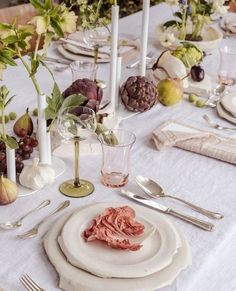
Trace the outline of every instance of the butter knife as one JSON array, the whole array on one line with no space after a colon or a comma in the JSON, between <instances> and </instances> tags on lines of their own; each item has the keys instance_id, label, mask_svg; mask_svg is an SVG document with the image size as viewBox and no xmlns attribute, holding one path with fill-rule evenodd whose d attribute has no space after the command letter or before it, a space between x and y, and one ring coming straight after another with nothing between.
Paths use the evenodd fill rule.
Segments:
<instances>
[{"instance_id":1,"label":"butter knife","mask_svg":"<svg viewBox=\"0 0 236 291\"><path fill-rule=\"evenodd\" d=\"M183 220L207 231L211 231L215 230L215 226L212 224L208 222L198 219L194 217L183 214L180 213L157 202L149 200L143 197L124 189L121 189L121 193L126 196L140 203L160 211L161 212L168 214Z\"/></svg>"}]
</instances>

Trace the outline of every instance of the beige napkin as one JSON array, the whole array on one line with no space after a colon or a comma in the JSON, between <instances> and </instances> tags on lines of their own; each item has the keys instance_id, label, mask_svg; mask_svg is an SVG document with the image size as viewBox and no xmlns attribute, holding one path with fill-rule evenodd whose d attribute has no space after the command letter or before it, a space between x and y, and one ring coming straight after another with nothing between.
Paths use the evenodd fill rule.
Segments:
<instances>
[{"instance_id":1,"label":"beige napkin","mask_svg":"<svg viewBox=\"0 0 236 291\"><path fill-rule=\"evenodd\" d=\"M226 138L209 132L205 132L188 126L175 121L167 121L159 127L152 132L152 138L158 150L173 146L186 150L201 154L210 157L224 161L229 163L236 164L236 139Z\"/></svg>"}]
</instances>

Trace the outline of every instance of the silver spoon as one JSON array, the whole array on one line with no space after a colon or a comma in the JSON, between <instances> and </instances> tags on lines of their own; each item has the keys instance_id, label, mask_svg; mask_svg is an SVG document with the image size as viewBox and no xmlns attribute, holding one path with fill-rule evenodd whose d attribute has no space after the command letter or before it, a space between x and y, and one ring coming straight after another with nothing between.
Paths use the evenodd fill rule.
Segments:
<instances>
[{"instance_id":1,"label":"silver spoon","mask_svg":"<svg viewBox=\"0 0 236 291\"><path fill-rule=\"evenodd\" d=\"M236 130L236 127L229 127L223 126L214 122L210 119L208 115L204 114L206 115L203 115L203 119L206 121L207 121L208 124L215 128L219 130Z\"/></svg>"},{"instance_id":2,"label":"silver spoon","mask_svg":"<svg viewBox=\"0 0 236 291\"><path fill-rule=\"evenodd\" d=\"M154 181L146 177L141 176L137 176L136 179L137 184L138 184L143 191L148 195L153 198L159 198L157 197L164 198L169 198L180 201L180 202L184 203L190 207L194 210L210 218L218 219L222 219L224 217L222 214L213 212L202 208L184 200L184 199L169 195L166 195L160 185L159 185Z\"/></svg>"},{"instance_id":3,"label":"silver spoon","mask_svg":"<svg viewBox=\"0 0 236 291\"><path fill-rule=\"evenodd\" d=\"M209 106L213 108L217 107L216 106L216 101L218 101L218 100L223 94L227 94L226 88L225 85L221 84L215 87L205 103L205 105Z\"/></svg>"},{"instance_id":4,"label":"silver spoon","mask_svg":"<svg viewBox=\"0 0 236 291\"><path fill-rule=\"evenodd\" d=\"M39 210L45 207L51 203L51 201L50 200L46 200L41 203L35 208L31 210L25 214L19 219L17 221L13 222L8 221L4 223L0 223L0 228L7 230L9 230L17 228L21 226L22 224L23 219L28 216L34 212Z\"/></svg>"}]
</instances>

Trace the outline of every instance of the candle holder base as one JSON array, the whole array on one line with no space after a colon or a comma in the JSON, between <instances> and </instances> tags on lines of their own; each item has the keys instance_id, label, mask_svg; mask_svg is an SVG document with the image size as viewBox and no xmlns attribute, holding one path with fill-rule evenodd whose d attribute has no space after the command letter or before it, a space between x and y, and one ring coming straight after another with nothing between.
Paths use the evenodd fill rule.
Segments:
<instances>
[{"instance_id":1,"label":"candle holder base","mask_svg":"<svg viewBox=\"0 0 236 291\"><path fill-rule=\"evenodd\" d=\"M54 168L55 174L55 179L61 175L62 174L63 174L66 168L66 166L63 160L60 158L53 156L52 158L52 162L51 166ZM18 197L23 197L31 195L37 192L42 189L36 190L30 189L23 186L18 183L17 184L19 191ZM24 163L26 164L30 162L28 161Z\"/></svg>"}]
</instances>

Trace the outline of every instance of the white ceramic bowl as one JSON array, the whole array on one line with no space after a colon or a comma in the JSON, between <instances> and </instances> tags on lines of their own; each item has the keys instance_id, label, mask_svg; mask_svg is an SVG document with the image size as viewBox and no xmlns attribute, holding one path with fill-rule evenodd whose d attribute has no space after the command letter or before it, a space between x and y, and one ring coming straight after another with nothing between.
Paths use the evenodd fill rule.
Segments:
<instances>
[{"instance_id":1,"label":"white ceramic bowl","mask_svg":"<svg viewBox=\"0 0 236 291\"><path fill-rule=\"evenodd\" d=\"M187 42L192 43L198 47L203 51L207 53L208 52L210 52L218 47L223 37L223 35L221 31L216 28L212 26L207 26L202 32L201 37L202 35L203 40L201 41L189 41ZM173 44L167 48L171 49L175 49L179 44L185 40L180 40L177 38L178 32L176 28L168 28L167 30L163 31L163 24L157 26L156 31L156 36L159 42L160 35L164 34L166 32L173 33L175 37L175 40Z\"/></svg>"}]
</instances>

